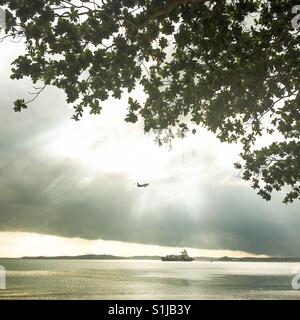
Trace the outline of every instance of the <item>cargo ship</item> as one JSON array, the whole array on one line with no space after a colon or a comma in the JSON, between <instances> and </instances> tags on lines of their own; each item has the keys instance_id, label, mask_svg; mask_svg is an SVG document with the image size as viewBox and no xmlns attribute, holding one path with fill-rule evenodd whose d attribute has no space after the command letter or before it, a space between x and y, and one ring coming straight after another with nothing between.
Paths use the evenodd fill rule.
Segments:
<instances>
[{"instance_id":1,"label":"cargo ship","mask_svg":"<svg viewBox=\"0 0 300 320\"><path fill-rule=\"evenodd\" d=\"M189 256L186 250L184 249L181 253L180 255L169 255L162 257L161 258L162 261L174 261L189 262L194 260L194 258L190 257Z\"/></svg>"}]
</instances>

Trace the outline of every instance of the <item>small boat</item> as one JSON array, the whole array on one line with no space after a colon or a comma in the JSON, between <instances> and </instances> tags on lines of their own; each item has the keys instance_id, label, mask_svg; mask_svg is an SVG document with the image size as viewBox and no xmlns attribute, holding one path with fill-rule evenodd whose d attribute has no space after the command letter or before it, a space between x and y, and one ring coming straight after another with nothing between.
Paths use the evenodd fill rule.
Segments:
<instances>
[{"instance_id":1,"label":"small boat","mask_svg":"<svg viewBox=\"0 0 300 320\"><path fill-rule=\"evenodd\" d=\"M161 258L162 261L174 261L189 262L194 260L194 258L190 257L189 256L186 250L184 249L181 253L180 255L169 255L162 257Z\"/></svg>"}]
</instances>

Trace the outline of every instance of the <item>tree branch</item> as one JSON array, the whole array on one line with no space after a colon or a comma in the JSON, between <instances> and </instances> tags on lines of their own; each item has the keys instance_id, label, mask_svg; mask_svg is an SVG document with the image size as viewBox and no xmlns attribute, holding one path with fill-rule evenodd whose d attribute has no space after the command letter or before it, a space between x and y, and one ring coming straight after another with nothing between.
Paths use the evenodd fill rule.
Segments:
<instances>
[{"instance_id":1,"label":"tree branch","mask_svg":"<svg viewBox=\"0 0 300 320\"><path fill-rule=\"evenodd\" d=\"M176 9L179 5L183 4L199 2L199 3L203 3L207 0L169 0L167 5L155 11L151 14L150 15L143 24L139 25L139 29L141 29L145 27L150 21L155 19L161 16L169 15L170 13Z\"/></svg>"}]
</instances>

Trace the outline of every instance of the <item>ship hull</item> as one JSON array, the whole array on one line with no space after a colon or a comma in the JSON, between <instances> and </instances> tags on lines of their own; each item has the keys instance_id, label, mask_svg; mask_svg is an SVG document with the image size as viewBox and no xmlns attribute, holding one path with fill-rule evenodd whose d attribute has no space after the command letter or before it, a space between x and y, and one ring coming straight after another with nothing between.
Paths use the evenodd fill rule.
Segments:
<instances>
[{"instance_id":1,"label":"ship hull","mask_svg":"<svg viewBox=\"0 0 300 320\"><path fill-rule=\"evenodd\" d=\"M161 260L164 261L184 262L190 262L194 260L194 258L190 257L185 249L180 253L182 254L178 255L173 255L175 254L168 255L161 257Z\"/></svg>"},{"instance_id":2,"label":"ship hull","mask_svg":"<svg viewBox=\"0 0 300 320\"><path fill-rule=\"evenodd\" d=\"M178 258L180 259L172 258L168 258L162 257L161 259L162 261L166 261L181 262L190 262L194 260L193 258L182 259Z\"/></svg>"}]
</instances>

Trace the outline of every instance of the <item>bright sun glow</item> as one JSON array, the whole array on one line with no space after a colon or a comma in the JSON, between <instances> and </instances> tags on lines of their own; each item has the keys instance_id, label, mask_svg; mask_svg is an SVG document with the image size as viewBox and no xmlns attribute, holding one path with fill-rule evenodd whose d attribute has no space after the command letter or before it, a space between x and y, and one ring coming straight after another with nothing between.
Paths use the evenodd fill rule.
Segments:
<instances>
[{"instance_id":1,"label":"bright sun glow","mask_svg":"<svg viewBox=\"0 0 300 320\"><path fill-rule=\"evenodd\" d=\"M182 141L180 139L173 142L173 148L170 153L167 146L159 147L154 143L154 134L144 134L142 125L125 124L124 119L124 114L120 114L120 110L111 108L103 109L103 113L99 119L94 117L85 117L78 123L71 121L64 124L53 132L48 135L47 151L53 156L59 159L67 159L72 160L93 171L112 173L123 173L128 176L131 181L155 181L166 178L175 165L177 169L188 168L201 158L203 159L209 157L213 152L213 156L217 162L222 166L231 166L235 159L238 148L237 146L220 145L215 138L202 129L196 136L191 135ZM214 148L222 149L222 152L214 153ZM180 163L172 163L175 157L179 159ZM215 158L215 154L220 154L219 158ZM189 182L194 176L188 176ZM197 167L200 171L202 167Z\"/></svg>"},{"instance_id":2,"label":"bright sun glow","mask_svg":"<svg viewBox=\"0 0 300 320\"><path fill-rule=\"evenodd\" d=\"M157 147L153 145L153 141L142 141L133 137L127 137L121 134L119 136L113 135L109 138L99 138L101 129L96 127L92 127L88 122L83 121L79 128L73 124L68 124L67 127L63 127L60 132L54 140L51 148L53 153L58 157L66 159L71 159L77 161L82 165L95 170L104 171L109 173L122 172L127 174L130 179L143 180L159 178L163 173L164 160L161 156L165 151L161 152ZM126 140L127 144L123 144L124 140Z\"/></svg>"}]
</instances>

